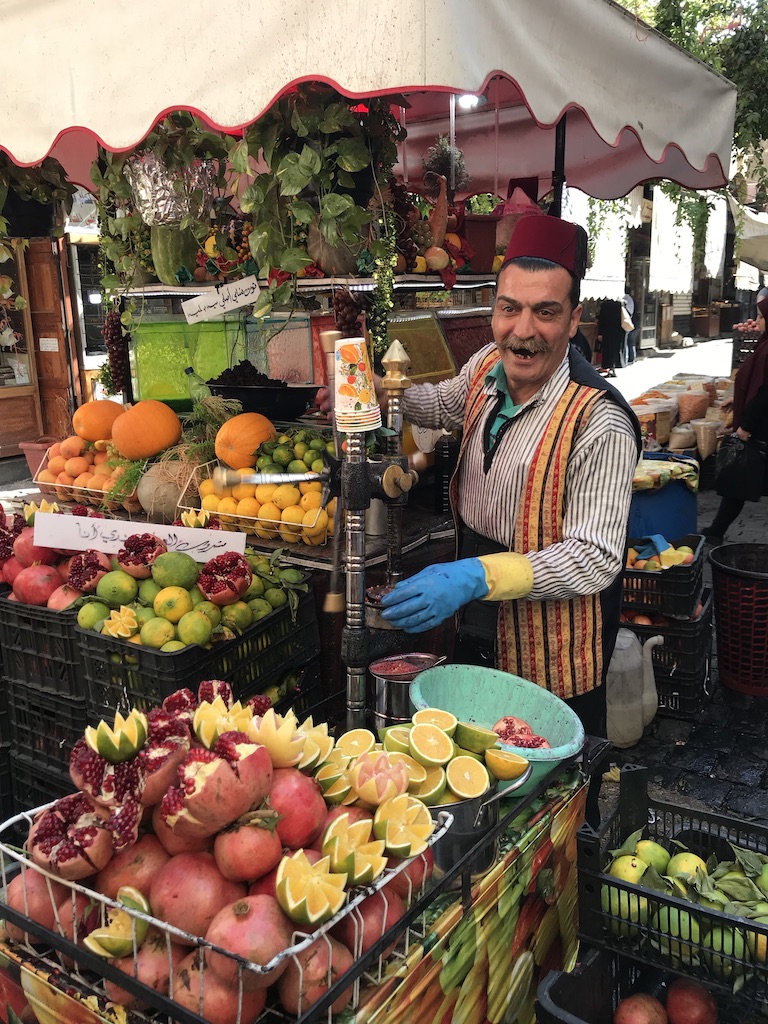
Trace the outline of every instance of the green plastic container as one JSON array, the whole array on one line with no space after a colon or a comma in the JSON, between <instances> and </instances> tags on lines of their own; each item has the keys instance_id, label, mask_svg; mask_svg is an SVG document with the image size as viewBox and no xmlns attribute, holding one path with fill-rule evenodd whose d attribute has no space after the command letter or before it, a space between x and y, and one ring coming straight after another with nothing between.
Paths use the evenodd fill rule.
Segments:
<instances>
[{"instance_id":1,"label":"green plastic container","mask_svg":"<svg viewBox=\"0 0 768 1024\"><path fill-rule=\"evenodd\" d=\"M529 780L514 793L515 797L526 795L551 771L566 759L580 753L585 741L585 733L580 719L564 702L548 691L534 683L511 674L488 668L464 665L443 665L423 671L410 683L410 697L414 711L429 707L436 707L453 713L461 721L491 728L503 715L514 715L528 721L534 732L548 739L551 748L527 749L501 744L502 749L507 749L526 757L533 767ZM502 781L499 788L507 788Z\"/></svg>"}]
</instances>

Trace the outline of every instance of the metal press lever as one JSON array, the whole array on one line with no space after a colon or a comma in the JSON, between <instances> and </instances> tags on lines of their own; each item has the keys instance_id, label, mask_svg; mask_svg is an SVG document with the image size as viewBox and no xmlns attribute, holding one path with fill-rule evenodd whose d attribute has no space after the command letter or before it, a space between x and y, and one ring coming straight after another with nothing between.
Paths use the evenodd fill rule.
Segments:
<instances>
[{"instance_id":1,"label":"metal press lever","mask_svg":"<svg viewBox=\"0 0 768 1024\"><path fill-rule=\"evenodd\" d=\"M243 473L222 467L216 467L213 471L212 477L215 491L219 493L238 484L260 485L274 483L329 482L331 478L331 473L330 469L317 473L309 471L305 473L265 473L261 472Z\"/></svg>"}]
</instances>

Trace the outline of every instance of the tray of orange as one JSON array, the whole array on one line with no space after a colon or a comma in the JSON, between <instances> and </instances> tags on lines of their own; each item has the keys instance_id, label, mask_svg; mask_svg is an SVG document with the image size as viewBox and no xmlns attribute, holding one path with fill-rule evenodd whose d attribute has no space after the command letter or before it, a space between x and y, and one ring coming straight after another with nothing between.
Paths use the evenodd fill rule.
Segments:
<instances>
[{"instance_id":1,"label":"tray of orange","mask_svg":"<svg viewBox=\"0 0 768 1024\"><path fill-rule=\"evenodd\" d=\"M107 501L106 496L115 486L126 469L123 465L110 465L110 456L106 450L99 450L96 446L104 442L89 443L78 436L74 435L53 444L47 451L34 477L34 481L43 495L56 498L59 502L89 505L106 508L111 511L122 508L131 513L142 511L135 491L118 501Z\"/></svg>"},{"instance_id":2,"label":"tray of orange","mask_svg":"<svg viewBox=\"0 0 768 1024\"><path fill-rule=\"evenodd\" d=\"M246 481L220 492L215 491L212 475L219 462L213 461L196 468L183 493L198 496L195 504L179 505L179 511L190 513L202 511L217 518L224 529L243 532L262 540L294 545L323 546L335 529L336 499L332 499L323 507L322 485L318 482L250 484ZM245 477L255 471L246 468L236 471Z\"/></svg>"}]
</instances>

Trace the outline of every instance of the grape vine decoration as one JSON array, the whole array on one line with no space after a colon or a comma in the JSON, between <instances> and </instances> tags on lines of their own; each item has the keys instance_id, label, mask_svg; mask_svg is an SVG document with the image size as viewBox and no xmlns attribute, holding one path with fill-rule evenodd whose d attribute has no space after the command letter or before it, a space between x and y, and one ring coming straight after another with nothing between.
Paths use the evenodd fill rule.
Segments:
<instances>
[{"instance_id":1,"label":"grape vine decoration","mask_svg":"<svg viewBox=\"0 0 768 1024\"><path fill-rule=\"evenodd\" d=\"M394 306L394 288L395 268L397 261L397 235L393 226L382 216L379 220L380 237L370 246L374 259L373 279L375 283L371 308L367 315L367 324L374 355L380 358L386 352L388 345L388 325L389 315Z\"/></svg>"},{"instance_id":2,"label":"grape vine decoration","mask_svg":"<svg viewBox=\"0 0 768 1024\"><path fill-rule=\"evenodd\" d=\"M101 333L104 338L107 350L109 372L114 390L114 395L127 390L129 381L129 347L130 335L123 330L120 313L115 310L107 314Z\"/></svg>"}]
</instances>

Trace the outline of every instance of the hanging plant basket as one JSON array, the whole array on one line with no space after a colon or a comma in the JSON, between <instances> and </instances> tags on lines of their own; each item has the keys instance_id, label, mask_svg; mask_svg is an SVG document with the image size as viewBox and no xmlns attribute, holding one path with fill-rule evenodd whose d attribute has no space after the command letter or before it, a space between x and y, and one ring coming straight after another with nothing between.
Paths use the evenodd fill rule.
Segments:
<instances>
[{"instance_id":1,"label":"hanging plant basket","mask_svg":"<svg viewBox=\"0 0 768 1024\"><path fill-rule=\"evenodd\" d=\"M212 202L214 182L214 161L197 159L187 166L170 168L154 153L150 151L126 160L124 172L131 188L135 207L146 225L179 225L186 217L199 221L205 218Z\"/></svg>"}]
</instances>

